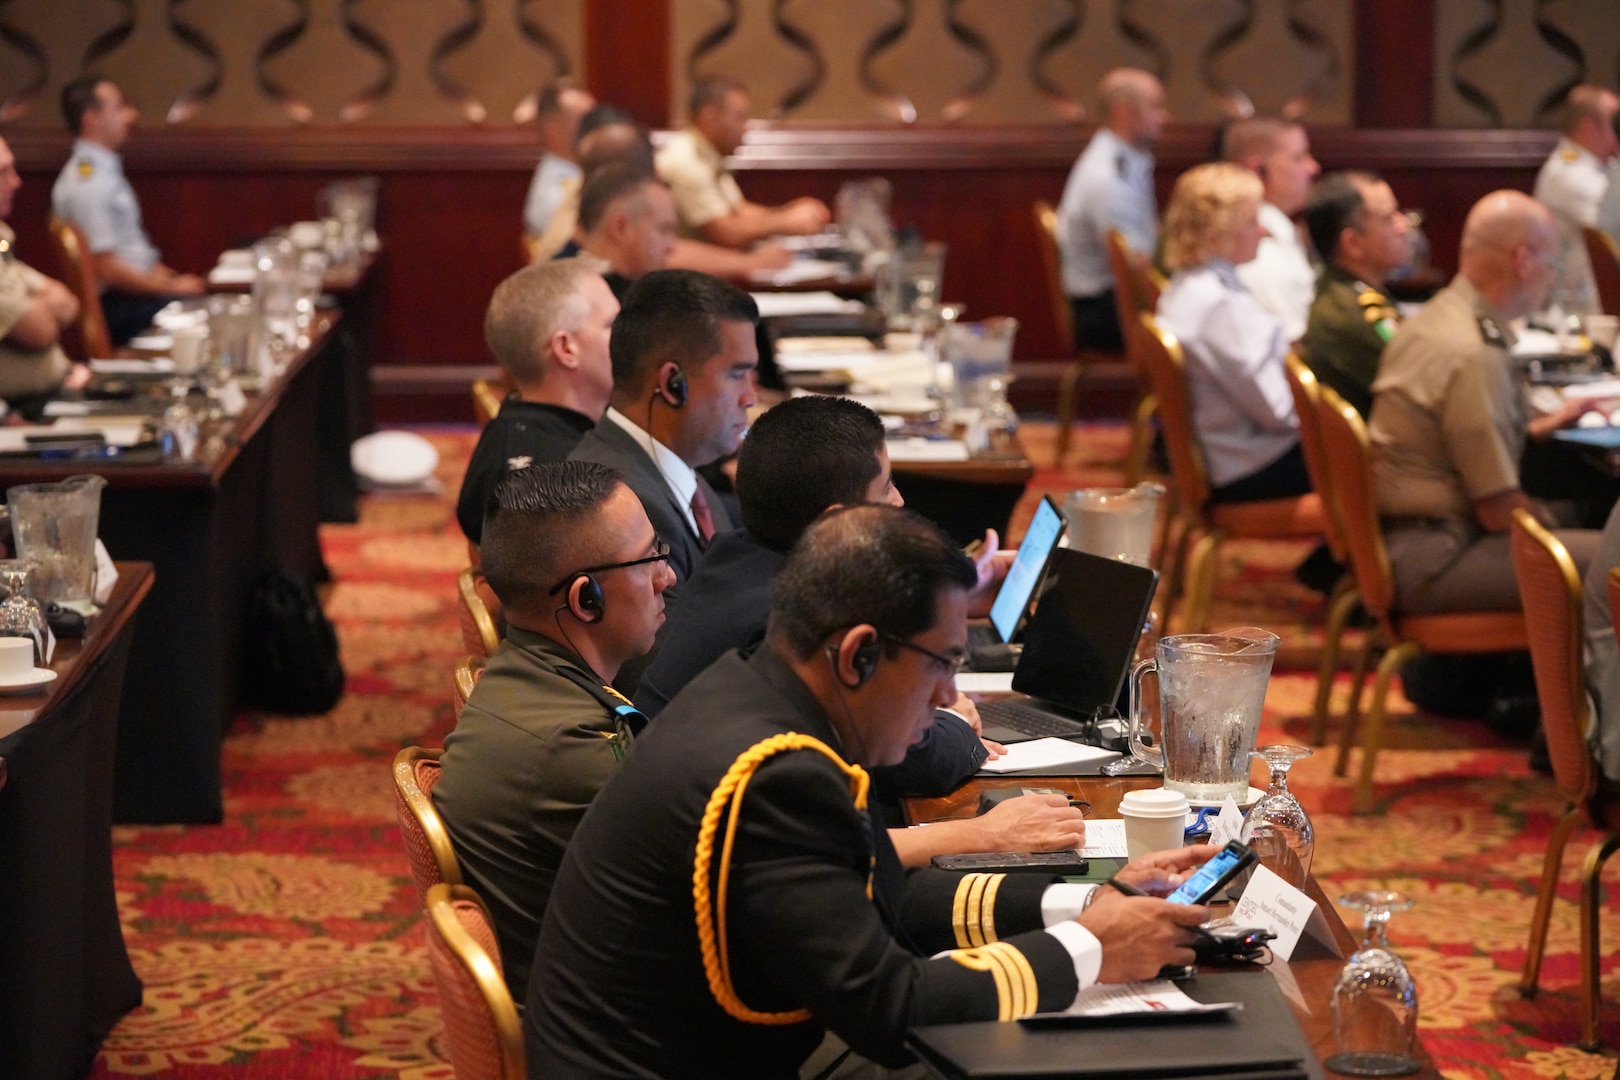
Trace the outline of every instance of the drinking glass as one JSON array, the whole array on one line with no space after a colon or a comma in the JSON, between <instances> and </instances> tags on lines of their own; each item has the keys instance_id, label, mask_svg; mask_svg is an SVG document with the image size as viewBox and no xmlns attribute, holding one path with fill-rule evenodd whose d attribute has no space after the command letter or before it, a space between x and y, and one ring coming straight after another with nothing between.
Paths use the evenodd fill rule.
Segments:
<instances>
[{"instance_id":1,"label":"drinking glass","mask_svg":"<svg viewBox=\"0 0 1620 1080\"><path fill-rule=\"evenodd\" d=\"M1415 983L1403 962L1389 949L1386 925L1394 912L1411 909L1414 901L1398 892L1371 890L1340 896L1339 903L1363 913L1365 936L1360 948L1350 956L1337 981L1332 998L1332 1018L1337 1052L1324 1061L1327 1069L1351 1076L1388 1077L1408 1075L1419 1070L1420 1064L1415 1054L1418 1007Z\"/></svg>"},{"instance_id":2,"label":"drinking glass","mask_svg":"<svg viewBox=\"0 0 1620 1080\"><path fill-rule=\"evenodd\" d=\"M41 605L28 595L28 578L33 566L31 561L24 559L0 559L0 584L7 590L7 597L0 605L0 637L24 637L33 641L35 648L35 666L45 665L46 621Z\"/></svg>"},{"instance_id":3,"label":"drinking glass","mask_svg":"<svg viewBox=\"0 0 1620 1080\"><path fill-rule=\"evenodd\" d=\"M1270 770L1270 786L1265 795L1255 803L1246 816L1240 839L1256 851L1261 863L1295 888L1304 888L1309 873L1314 852L1314 828L1303 807L1288 788L1287 777L1293 763L1313 754L1311 748L1291 745L1268 745L1257 748L1251 756L1265 760Z\"/></svg>"}]
</instances>

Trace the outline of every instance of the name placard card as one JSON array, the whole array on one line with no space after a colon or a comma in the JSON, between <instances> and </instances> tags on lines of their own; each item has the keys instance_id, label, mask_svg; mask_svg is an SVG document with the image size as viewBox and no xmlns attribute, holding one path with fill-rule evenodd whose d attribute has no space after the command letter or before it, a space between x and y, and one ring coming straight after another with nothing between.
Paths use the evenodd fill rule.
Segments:
<instances>
[{"instance_id":1,"label":"name placard card","mask_svg":"<svg viewBox=\"0 0 1620 1080\"><path fill-rule=\"evenodd\" d=\"M1291 960L1302 941L1313 942L1330 956L1342 956L1334 941L1323 914L1315 902L1264 866L1257 866L1232 914L1232 919L1240 926L1267 929L1278 936L1269 945L1272 952L1284 960Z\"/></svg>"},{"instance_id":2,"label":"name placard card","mask_svg":"<svg viewBox=\"0 0 1620 1080\"><path fill-rule=\"evenodd\" d=\"M1244 817L1232 796L1228 795L1223 802L1220 810L1212 822L1208 843L1222 848L1229 842L1239 840L1244 822Z\"/></svg>"}]
</instances>

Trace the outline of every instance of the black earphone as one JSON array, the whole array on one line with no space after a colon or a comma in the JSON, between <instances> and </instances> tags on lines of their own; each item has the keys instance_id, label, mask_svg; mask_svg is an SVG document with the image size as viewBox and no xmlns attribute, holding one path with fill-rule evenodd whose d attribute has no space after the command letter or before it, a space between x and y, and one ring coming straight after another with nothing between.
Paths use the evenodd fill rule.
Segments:
<instances>
[{"instance_id":1,"label":"black earphone","mask_svg":"<svg viewBox=\"0 0 1620 1080\"><path fill-rule=\"evenodd\" d=\"M880 640L875 639L855 647L850 660L858 678L853 688L860 688L875 672L879 661L882 644Z\"/></svg>"},{"instance_id":2,"label":"black earphone","mask_svg":"<svg viewBox=\"0 0 1620 1080\"><path fill-rule=\"evenodd\" d=\"M567 587L567 602L566 607L581 623L592 624L600 622L605 614L605 597L599 582L590 573L579 573L572 578Z\"/></svg>"},{"instance_id":3,"label":"black earphone","mask_svg":"<svg viewBox=\"0 0 1620 1080\"><path fill-rule=\"evenodd\" d=\"M687 400L689 388L687 378L682 368L678 364L675 371L665 380L660 389L663 397L672 408L681 408Z\"/></svg>"}]
</instances>

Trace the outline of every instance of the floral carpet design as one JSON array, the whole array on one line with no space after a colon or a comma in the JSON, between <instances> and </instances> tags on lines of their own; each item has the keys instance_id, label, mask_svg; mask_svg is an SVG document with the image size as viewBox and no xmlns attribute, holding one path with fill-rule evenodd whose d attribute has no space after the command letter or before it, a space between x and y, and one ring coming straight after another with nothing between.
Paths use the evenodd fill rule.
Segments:
<instances>
[{"instance_id":1,"label":"floral carpet design","mask_svg":"<svg viewBox=\"0 0 1620 1080\"><path fill-rule=\"evenodd\" d=\"M280 1080L306 1077L444 1080L452 1077L412 888L393 819L389 762L404 744L438 745L451 725L451 673L460 656L454 578L465 562L465 546L453 517L454 496L474 437L466 430L424 430L440 451L442 495L366 496L359 525L324 528L322 540L335 583L324 600L341 638L349 692L332 713L316 718L240 717L225 745L226 823L211 827L119 827L114 833L121 922L146 998L108 1037L93 1075L208 1080ZM1593 834L1577 834L1566 854L1538 997L1524 1000L1516 990L1546 840L1562 808L1550 782L1528 770L1526 746L1494 737L1476 723L1422 717L1396 696L1388 744L1378 763L1378 814L1350 817L1351 781L1333 776L1331 745L1295 767L1291 783L1319 829L1314 869L1329 895L1372 886L1400 889L1418 902L1391 922L1391 939L1418 979L1422 1039L1448 1078L1609 1078L1620 1043L1620 902L1609 889L1604 929L1605 1055L1585 1054L1572 1046L1578 1031L1576 876ZM1289 574L1308 544L1227 544L1222 549L1214 625L1261 624L1285 638L1268 697L1263 741L1306 741L1324 604ZM1042 469L1020 511L1024 517L1041 491L1117 482L1126 429L1097 424L1081 428L1064 470ZM1034 460L1049 462L1055 429L1031 423L1024 439Z\"/></svg>"}]
</instances>

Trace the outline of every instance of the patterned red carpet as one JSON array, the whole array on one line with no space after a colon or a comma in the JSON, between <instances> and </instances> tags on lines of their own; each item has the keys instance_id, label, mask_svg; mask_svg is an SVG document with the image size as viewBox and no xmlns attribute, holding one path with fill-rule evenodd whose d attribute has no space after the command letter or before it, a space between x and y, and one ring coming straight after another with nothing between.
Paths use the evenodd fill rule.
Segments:
<instances>
[{"instance_id":1,"label":"patterned red carpet","mask_svg":"<svg viewBox=\"0 0 1620 1080\"><path fill-rule=\"evenodd\" d=\"M242 720L225 745L226 823L217 827L119 828L115 856L122 919L135 966L146 984L145 1001L110 1036L93 1075L212 1080L399 1077L408 1080L451 1077L415 905L392 816L389 761L403 744L437 744L450 725L451 670L459 657L453 582L466 554L451 508L472 436L432 431L442 456L442 496L368 497L360 524L323 533L335 582L327 607L339 630L350 685L344 702L326 718ZM1515 990L1546 839L1561 808L1550 783L1527 770L1525 748L1493 738L1475 724L1419 718L1400 700L1389 749L1379 762L1379 815L1349 817L1349 783L1333 776L1327 751L1296 766L1293 787L1319 827L1315 869L1330 894L1375 885L1407 891L1418 905L1391 923L1391 938L1418 978L1422 1037L1448 1078L1609 1077L1616 1060L1572 1048L1578 1025L1576 874L1593 836L1578 834L1567 853L1538 999L1523 1001ZM1287 573L1304 553L1298 544L1244 544L1223 551L1215 625L1259 624L1277 631L1286 641L1270 691L1263 740L1305 741L1322 605ZM1087 427L1063 472L1043 470L1037 489L1116 482L1123 428ZM1606 1045L1620 1049L1620 903L1610 894L1605 915ZM1026 440L1036 460L1049 461L1053 430L1034 425Z\"/></svg>"}]
</instances>

